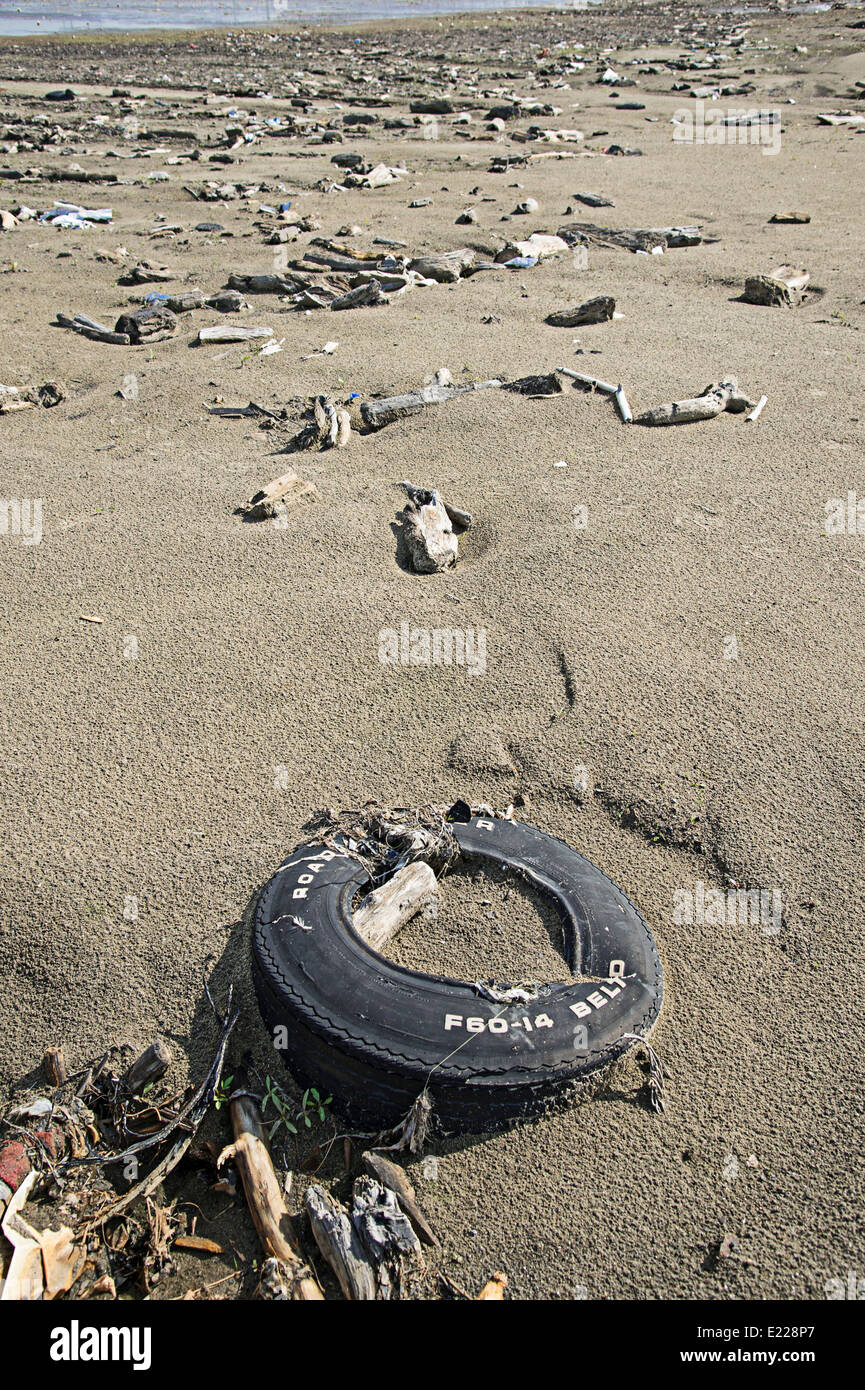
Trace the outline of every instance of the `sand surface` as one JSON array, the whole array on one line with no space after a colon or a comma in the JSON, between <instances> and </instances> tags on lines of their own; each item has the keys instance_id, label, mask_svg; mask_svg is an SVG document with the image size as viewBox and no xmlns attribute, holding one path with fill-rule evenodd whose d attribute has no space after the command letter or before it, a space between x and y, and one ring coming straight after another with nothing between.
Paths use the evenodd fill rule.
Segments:
<instances>
[{"instance_id":1,"label":"sand surface","mask_svg":"<svg viewBox=\"0 0 865 1390\"><path fill-rule=\"evenodd\" d=\"M865 534L825 534L826 500L865 493L863 461L863 134L817 124L817 111L863 110L862 9L803 16L752 15L744 47L722 46L741 19L610 5L604 11L373 29L240 39L36 41L0 44L1 167L106 169L129 181L115 187L1 179L0 207L46 209L56 198L114 209L112 226L69 232L30 221L0 235L0 382L23 387L62 377L68 400L0 419L0 497L44 500L41 544L2 534L0 953L4 966L0 1080L10 1087L58 1042L76 1067L115 1044L170 1039L181 1071L200 1077L215 1040L201 981L237 982L245 1008L236 1050L272 1066L248 977L248 907L316 808L467 800L507 807L596 861L639 904L659 943L668 994L653 1039L669 1072L665 1116L645 1109L637 1061L597 1100L496 1136L437 1138L438 1180L412 1175L444 1248L440 1266L471 1289L501 1268L519 1299L823 1298L826 1281L861 1267L862 847ZM470 245L493 255L507 238L554 230L573 218L629 228L701 223L705 243L654 257L592 247L581 271L570 257L411 291L383 308L303 313L267 294L235 321L272 326L282 352L190 345L214 311L182 315L177 336L148 348L96 344L51 324L57 309L109 323L155 286L123 287L99 247L170 265L180 286L216 291L231 273L263 273L348 224L358 248L386 236L418 253ZM561 364L624 384L635 414L734 373L747 394L769 400L758 423L733 415L670 430L623 426L609 400L576 392L539 400L487 390L353 439L344 451L281 456L285 435L207 413L215 402L300 410L314 393L374 395L412 389L446 366L458 382L547 371ZM493 975L556 963L543 913L489 885L453 881L442 912L446 972ZM477 518L450 573L423 578L401 568L396 534L403 478L438 488ZM679 81L753 83L754 95L718 98L722 107L781 110L781 149L673 144L672 113L695 105ZM486 670L381 665L378 633L401 624L486 632ZM734 881L782 893L782 927L676 922L676 892ZM234 109L290 116L289 81L308 96L307 116L344 131L342 144L263 135L224 166L209 163ZM320 497L283 526L243 523L233 509L288 466L314 482ZM782 263L807 267L819 291L791 311L740 303L744 277ZM322 192L346 150L410 171L386 189ZM417 95L446 92L471 125L384 130ZM266 245L257 208L286 201L321 225L285 248ZM610 293L622 318L571 331L545 324L549 312ZM562 108L487 131L485 116L506 92ZM197 203L183 190L208 178L266 186L249 198ZM153 140L123 140L113 87L148 93L133 112ZM54 146L11 149L41 113L71 132ZM588 150L596 157L535 159L502 175L488 172L493 155ZM514 141L531 125L585 131L579 146ZM255 1253L243 1205L212 1228ZM217 1278L222 1263L187 1257L180 1287ZM638 83L613 95L595 80L607 62ZM212 77L253 94L205 106ZM436 963L409 931L399 949L419 969ZM664 59L715 53L715 67L669 70ZM42 100L46 89L70 83L80 95L72 108ZM202 160L171 165L193 142L166 131L194 130ZM811 213L808 225L769 224L790 207ZM597 212L573 201L585 189L616 204ZM365 108L378 119L355 134L342 119ZM716 1258L725 1232L740 1237L739 1258ZM226 1204L200 1183L195 1198L213 1215ZM170 152L133 160L105 156L150 145ZM361 75L396 61L395 76L364 86ZM642 158L602 155L611 143L643 149ZM551 70L559 55L585 60L584 71ZM498 964L488 914L505 925ZM539 212L501 221L530 196ZM301 359L336 338L335 355ZM116 394L134 373L138 399ZM212 219L231 235L195 232ZM362 105L387 90L392 106ZM454 225L468 205L477 224Z\"/></svg>"}]
</instances>

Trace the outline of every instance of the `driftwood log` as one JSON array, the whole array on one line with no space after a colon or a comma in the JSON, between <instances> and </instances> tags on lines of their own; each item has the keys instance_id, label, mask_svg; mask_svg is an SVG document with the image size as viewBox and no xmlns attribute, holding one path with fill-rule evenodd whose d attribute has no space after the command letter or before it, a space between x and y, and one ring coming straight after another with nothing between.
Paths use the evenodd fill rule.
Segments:
<instances>
[{"instance_id":1,"label":"driftwood log","mask_svg":"<svg viewBox=\"0 0 865 1390\"><path fill-rule=\"evenodd\" d=\"M230 343L270 339L273 335L272 329L263 326L251 327L225 324L201 328L198 333L197 342L201 344L206 343Z\"/></svg>"},{"instance_id":2,"label":"driftwood log","mask_svg":"<svg viewBox=\"0 0 865 1390\"><path fill-rule=\"evenodd\" d=\"M695 422L716 417L725 410L737 413L751 409L754 403L740 393L736 378L731 377L708 386L700 396L663 405L636 417L635 423L652 426L664 426Z\"/></svg>"},{"instance_id":3,"label":"driftwood log","mask_svg":"<svg viewBox=\"0 0 865 1390\"><path fill-rule=\"evenodd\" d=\"M424 861L415 861L401 869L387 882L372 892L359 906L353 915L352 924L355 931L374 951L380 951L418 911L436 904L438 884L433 870Z\"/></svg>"},{"instance_id":4,"label":"driftwood log","mask_svg":"<svg viewBox=\"0 0 865 1390\"><path fill-rule=\"evenodd\" d=\"M262 1118L257 1099L237 1084L230 1097L230 1111L235 1142L220 1153L217 1166L230 1159L236 1163L256 1230L267 1254L279 1262L279 1269L275 1272L285 1284L288 1297L298 1301L322 1301L323 1294L311 1271L304 1260L268 1150ZM235 1082L244 1080L235 1072Z\"/></svg>"},{"instance_id":5,"label":"driftwood log","mask_svg":"<svg viewBox=\"0 0 865 1390\"><path fill-rule=\"evenodd\" d=\"M429 406L447 402L457 397L477 390L500 387L503 383L498 378L477 383L455 384L445 386L434 384L422 387L402 395L363 402L361 406L361 414L364 421L370 428L375 429L420 412Z\"/></svg>"},{"instance_id":6,"label":"driftwood log","mask_svg":"<svg viewBox=\"0 0 865 1390\"><path fill-rule=\"evenodd\" d=\"M112 331L99 322L81 314L70 316L59 311L56 315L56 322L61 326L72 329L76 332L92 340L121 345L129 345L132 340L129 334L125 332Z\"/></svg>"},{"instance_id":7,"label":"driftwood log","mask_svg":"<svg viewBox=\"0 0 865 1390\"><path fill-rule=\"evenodd\" d=\"M177 319L175 314L164 305L146 306L132 312L121 315L115 325L115 333L126 334L132 343L153 343L173 336L177 328Z\"/></svg>"},{"instance_id":8,"label":"driftwood log","mask_svg":"<svg viewBox=\"0 0 865 1390\"><path fill-rule=\"evenodd\" d=\"M425 278L441 283L455 283L471 269L476 259L476 253L470 248L463 247L456 250L432 255L421 256L410 261L409 269L416 272Z\"/></svg>"},{"instance_id":9,"label":"driftwood log","mask_svg":"<svg viewBox=\"0 0 865 1390\"><path fill-rule=\"evenodd\" d=\"M345 1298L351 1301L372 1301L378 1297L378 1282L375 1270L355 1228L344 1207L322 1187L313 1184L307 1190L304 1201L311 1228L320 1252L335 1273Z\"/></svg>"},{"instance_id":10,"label":"driftwood log","mask_svg":"<svg viewBox=\"0 0 865 1390\"><path fill-rule=\"evenodd\" d=\"M62 1048L48 1048L44 1055L42 1063L43 1073L51 1085L58 1087L64 1084L68 1078L68 1074Z\"/></svg>"}]
</instances>

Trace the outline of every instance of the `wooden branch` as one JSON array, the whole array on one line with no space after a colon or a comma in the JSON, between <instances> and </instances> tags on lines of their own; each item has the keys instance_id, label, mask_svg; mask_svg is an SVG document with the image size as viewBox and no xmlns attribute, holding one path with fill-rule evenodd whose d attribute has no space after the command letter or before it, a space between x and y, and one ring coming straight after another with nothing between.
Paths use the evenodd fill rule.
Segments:
<instances>
[{"instance_id":1,"label":"wooden branch","mask_svg":"<svg viewBox=\"0 0 865 1390\"><path fill-rule=\"evenodd\" d=\"M262 1118L256 1098L238 1086L230 1097L230 1109L235 1142L220 1154L217 1167L229 1158L235 1161L240 1174L250 1211L264 1249L280 1263L289 1282L291 1298L301 1301L319 1301L323 1299L321 1289L304 1260L268 1150Z\"/></svg>"},{"instance_id":2,"label":"wooden branch","mask_svg":"<svg viewBox=\"0 0 865 1390\"><path fill-rule=\"evenodd\" d=\"M371 893L354 913L352 925L355 931L373 950L380 951L419 910L437 901L437 880L431 867L422 861L416 861L401 869L386 883Z\"/></svg>"},{"instance_id":3,"label":"wooden branch","mask_svg":"<svg viewBox=\"0 0 865 1390\"><path fill-rule=\"evenodd\" d=\"M172 1061L171 1052L163 1041L158 1039L149 1046L130 1066L124 1078L128 1090L133 1094L139 1093L147 1086L162 1078L166 1073Z\"/></svg>"},{"instance_id":4,"label":"wooden branch","mask_svg":"<svg viewBox=\"0 0 865 1390\"><path fill-rule=\"evenodd\" d=\"M323 1187L311 1185L305 1195L305 1206L316 1242L322 1255L334 1271L346 1300L354 1301L376 1300L378 1290L376 1274L362 1243L345 1210Z\"/></svg>"}]
</instances>

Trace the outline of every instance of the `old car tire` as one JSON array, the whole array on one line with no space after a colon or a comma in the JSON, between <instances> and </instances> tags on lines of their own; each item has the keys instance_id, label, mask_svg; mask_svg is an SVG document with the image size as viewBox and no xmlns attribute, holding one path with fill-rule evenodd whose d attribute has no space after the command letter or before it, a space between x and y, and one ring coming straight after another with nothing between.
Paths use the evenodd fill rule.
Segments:
<instances>
[{"instance_id":1,"label":"old car tire","mask_svg":"<svg viewBox=\"0 0 865 1390\"><path fill-rule=\"evenodd\" d=\"M452 826L463 857L488 861L521 875L552 900L560 916L572 980L543 986L533 1000L497 1003L473 983L406 970L370 949L352 929L352 900L370 882L362 865L348 853L313 842L297 847L262 890L254 913L253 974L262 1015L277 1047L299 1082L314 1085L354 1122L381 1127L397 1123L425 1087L445 1128L484 1130L544 1108L608 1066L635 1043L625 1035L646 1035L659 1015L663 992L661 964L649 927L628 897L596 866L562 842L531 826L475 815L466 823Z\"/></svg>"}]
</instances>

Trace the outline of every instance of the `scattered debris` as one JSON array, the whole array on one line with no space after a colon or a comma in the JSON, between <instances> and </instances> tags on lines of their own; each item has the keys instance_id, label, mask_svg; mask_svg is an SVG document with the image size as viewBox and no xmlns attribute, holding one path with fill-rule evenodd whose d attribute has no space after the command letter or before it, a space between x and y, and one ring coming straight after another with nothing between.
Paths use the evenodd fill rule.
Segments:
<instances>
[{"instance_id":1,"label":"scattered debris","mask_svg":"<svg viewBox=\"0 0 865 1390\"><path fill-rule=\"evenodd\" d=\"M317 1246L336 1276L345 1299L353 1301L375 1300L378 1296L378 1282L375 1269L356 1229L344 1207L322 1187L312 1184L305 1194L304 1205Z\"/></svg>"},{"instance_id":2,"label":"scattered debris","mask_svg":"<svg viewBox=\"0 0 865 1390\"><path fill-rule=\"evenodd\" d=\"M130 313L122 314L117 320L114 330L116 334L126 336L131 344L155 343L173 336L177 328L177 316L163 304L143 307Z\"/></svg>"},{"instance_id":3,"label":"scattered debris","mask_svg":"<svg viewBox=\"0 0 865 1390\"><path fill-rule=\"evenodd\" d=\"M440 1249L440 1243L431 1228L417 1201L416 1192L403 1168L376 1151L367 1151L362 1154L362 1162L371 1176L393 1192L422 1242Z\"/></svg>"}]
</instances>

